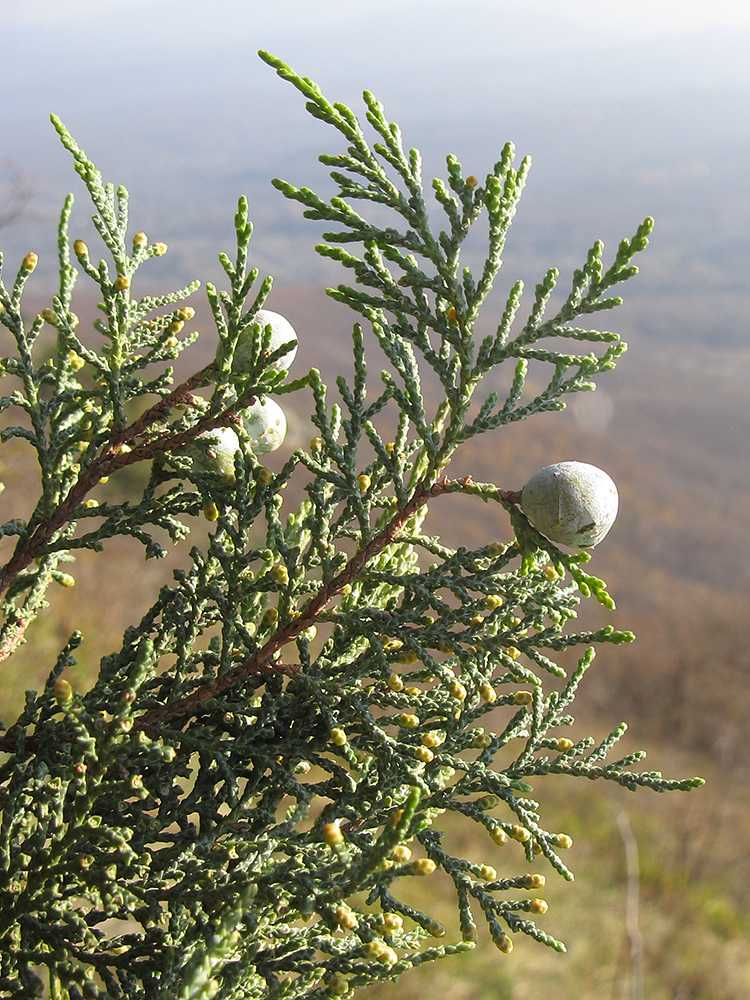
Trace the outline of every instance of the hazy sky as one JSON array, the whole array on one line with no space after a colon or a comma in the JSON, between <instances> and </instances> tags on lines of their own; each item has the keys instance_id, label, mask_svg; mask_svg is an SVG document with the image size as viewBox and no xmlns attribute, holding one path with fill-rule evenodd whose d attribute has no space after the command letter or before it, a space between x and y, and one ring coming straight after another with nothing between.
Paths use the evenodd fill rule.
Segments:
<instances>
[{"instance_id":1,"label":"hazy sky","mask_svg":"<svg viewBox=\"0 0 750 1000\"><path fill-rule=\"evenodd\" d=\"M642 216L662 211L662 231L669 244L669 213L661 196L676 198L683 183L685 202L696 197L696 177L709 195L713 172L748 149L748 115L740 112L750 88L750 3L679 0L527 0L523 3L496 0L278 0L259 4L246 0L141 0L6 0L0 37L0 161L23 167L35 189L29 218L0 232L0 244L15 255L43 237L67 190L74 190L82 207L84 196L47 121L51 110L60 115L108 179L127 185L142 224L170 243L175 267L215 262L217 230L230 234L233 206L239 193L249 193L258 228L257 247L263 262L290 281L295 276L288 236L300 215L268 187L272 175L314 185L321 174L314 161L334 137L305 114L301 98L256 57L257 48L267 48L318 82L330 97L359 107L362 88L373 90L405 130L406 141L423 149L430 169L440 169L443 154L455 151L475 173L487 168L507 138L535 158L532 180L539 202L585 206L598 185L628 180L628 196L612 199L610 217L595 209L605 237L630 232ZM565 242L563 209L549 224ZM723 209L729 225L740 226L741 210ZM738 207L748 199L737 185ZM733 190L734 175L720 180Z\"/></svg>"}]
</instances>

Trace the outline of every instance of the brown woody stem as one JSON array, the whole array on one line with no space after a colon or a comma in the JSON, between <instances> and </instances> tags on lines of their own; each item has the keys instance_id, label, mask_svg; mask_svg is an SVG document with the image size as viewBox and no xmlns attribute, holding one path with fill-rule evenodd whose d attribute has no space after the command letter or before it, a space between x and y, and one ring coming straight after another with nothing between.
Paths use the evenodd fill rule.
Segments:
<instances>
[{"instance_id":1,"label":"brown woody stem","mask_svg":"<svg viewBox=\"0 0 750 1000\"><path fill-rule=\"evenodd\" d=\"M134 728L139 730L156 727L170 720L181 718L199 711L208 700L219 696L251 676L266 673L293 673L299 671L299 665L291 666L275 661L276 655L282 647L291 642L312 625L331 600L359 575L366 564L374 558L388 545L395 541L399 533L411 517L431 499L471 484L471 476L460 480L443 480L430 486L421 485L403 508L399 509L388 524L368 542L360 547L341 572L321 588L293 620L277 630L251 657L202 686L188 696L147 712L135 720Z\"/></svg>"},{"instance_id":2,"label":"brown woody stem","mask_svg":"<svg viewBox=\"0 0 750 1000\"><path fill-rule=\"evenodd\" d=\"M0 594L6 589L14 577L31 563L40 551L71 518L76 508L101 479L128 465L154 457L155 453L183 448L191 439L208 429L233 420L233 414L228 411L220 415L207 415L201 418L189 429L173 436L166 435L131 445L141 437L147 429L166 415L171 407L192 400L192 390L206 380L206 367L178 386L167 396L155 404L130 426L116 433L94 462L83 472L66 497L49 518L42 520L25 540L20 540L12 557L0 572ZM10 651L3 648L0 652L0 661L6 658ZM126 444L129 450L122 450Z\"/></svg>"}]
</instances>

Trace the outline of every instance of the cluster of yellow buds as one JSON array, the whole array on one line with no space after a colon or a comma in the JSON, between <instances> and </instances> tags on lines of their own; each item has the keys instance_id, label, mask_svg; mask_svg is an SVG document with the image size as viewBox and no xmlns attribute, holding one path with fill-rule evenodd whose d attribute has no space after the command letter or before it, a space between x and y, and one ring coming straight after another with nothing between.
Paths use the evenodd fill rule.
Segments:
<instances>
[{"instance_id":1,"label":"cluster of yellow buds","mask_svg":"<svg viewBox=\"0 0 750 1000\"><path fill-rule=\"evenodd\" d=\"M392 853L392 859L397 863L406 863L411 859L412 853L411 849L405 844L399 844L394 849Z\"/></svg>"},{"instance_id":2,"label":"cluster of yellow buds","mask_svg":"<svg viewBox=\"0 0 750 1000\"><path fill-rule=\"evenodd\" d=\"M411 867L411 871L413 875L422 877L433 873L437 867L436 863L432 859L426 858L412 860Z\"/></svg>"},{"instance_id":3,"label":"cluster of yellow buds","mask_svg":"<svg viewBox=\"0 0 750 1000\"><path fill-rule=\"evenodd\" d=\"M386 944L381 939L377 938L363 945L363 950L365 957L371 960L377 961L384 965L395 965L398 960L398 956L395 950Z\"/></svg>"},{"instance_id":4,"label":"cluster of yellow buds","mask_svg":"<svg viewBox=\"0 0 750 1000\"><path fill-rule=\"evenodd\" d=\"M392 912L387 912L380 918L378 926L380 931L385 934L389 935L400 932L403 928L403 919L400 914Z\"/></svg>"},{"instance_id":5,"label":"cluster of yellow buds","mask_svg":"<svg viewBox=\"0 0 750 1000\"><path fill-rule=\"evenodd\" d=\"M402 713L397 718L398 724L403 728L417 728L421 722L417 715L409 713Z\"/></svg>"},{"instance_id":6,"label":"cluster of yellow buds","mask_svg":"<svg viewBox=\"0 0 750 1000\"><path fill-rule=\"evenodd\" d=\"M348 930L354 930L358 925L358 917L348 906L340 905L335 910L333 914L333 919L336 924L343 929Z\"/></svg>"}]
</instances>

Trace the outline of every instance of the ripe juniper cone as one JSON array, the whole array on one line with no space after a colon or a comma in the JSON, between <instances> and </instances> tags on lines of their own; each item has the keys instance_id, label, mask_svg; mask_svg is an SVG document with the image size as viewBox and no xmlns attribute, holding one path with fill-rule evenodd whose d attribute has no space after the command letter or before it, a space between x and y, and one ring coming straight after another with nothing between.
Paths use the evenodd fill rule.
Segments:
<instances>
[{"instance_id":1,"label":"ripe juniper cone","mask_svg":"<svg viewBox=\"0 0 750 1000\"><path fill-rule=\"evenodd\" d=\"M285 413L281 406L273 399L267 397L262 400L258 400L242 412L244 426L248 436L250 445L256 455L265 454L276 450L281 447L285 439L287 430L287 421Z\"/></svg>"},{"instance_id":2,"label":"ripe juniper cone","mask_svg":"<svg viewBox=\"0 0 750 1000\"><path fill-rule=\"evenodd\" d=\"M537 529L549 539L574 548L592 548L605 537L615 520L618 508L618 493L614 482L603 470L586 463L568 461L553 464L540 470L531 477L521 492L521 508Z\"/></svg>"},{"instance_id":3,"label":"ripe juniper cone","mask_svg":"<svg viewBox=\"0 0 750 1000\"><path fill-rule=\"evenodd\" d=\"M235 456L241 445L238 435L231 427L217 427L200 434L189 451L194 471L218 475L223 485L231 485L235 480ZM276 451L284 442L287 430L287 420L283 409L273 398L257 399L240 413L249 445L256 456ZM280 314L260 309L255 317L255 329L270 330L270 338L265 356L269 357L286 344L291 344L290 349L267 366L274 371L285 372L293 361L297 351L297 337L292 325ZM252 328L239 337L233 360L233 372L240 374L254 362Z\"/></svg>"},{"instance_id":4,"label":"ripe juniper cone","mask_svg":"<svg viewBox=\"0 0 750 1000\"><path fill-rule=\"evenodd\" d=\"M192 461L194 472L218 476L223 484L228 485L235 481L235 470L234 457L240 446L240 441L235 431L230 427L217 427L200 434L190 448L189 454Z\"/></svg>"},{"instance_id":5,"label":"ripe juniper cone","mask_svg":"<svg viewBox=\"0 0 750 1000\"><path fill-rule=\"evenodd\" d=\"M248 369L255 361L255 339L259 328L262 335L267 333L271 336L264 354L269 357L281 348L288 344L288 349L272 362L269 367L276 371L288 370L297 354L297 336L293 327L285 317L271 310L259 309L255 315L253 325L245 329L240 335L235 349L233 366L234 372L241 372Z\"/></svg>"}]
</instances>

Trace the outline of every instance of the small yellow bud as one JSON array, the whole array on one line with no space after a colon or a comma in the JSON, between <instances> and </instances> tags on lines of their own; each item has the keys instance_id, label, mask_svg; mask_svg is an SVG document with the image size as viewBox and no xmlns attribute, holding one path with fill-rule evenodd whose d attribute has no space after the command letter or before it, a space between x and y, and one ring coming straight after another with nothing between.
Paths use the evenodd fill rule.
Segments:
<instances>
[{"instance_id":1,"label":"small yellow bud","mask_svg":"<svg viewBox=\"0 0 750 1000\"><path fill-rule=\"evenodd\" d=\"M420 723L418 716L407 713L403 713L395 719L399 725L404 728L417 728Z\"/></svg>"},{"instance_id":2,"label":"small yellow bud","mask_svg":"<svg viewBox=\"0 0 750 1000\"><path fill-rule=\"evenodd\" d=\"M369 958L384 965L395 965L398 960L398 956L395 951L382 941L367 941L363 949L366 958Z\"/></svg>"},{"instance_id":3,"label":"small yellow bud","mask_svg":"<svg viewBox=\"0 0 750 1000\"><path fill-rule=\"evenodd\" d=\"M67 355L67 361L72 371L80 371L85 365L84 359L74 351L70 350Z\"/></svg>"},{"instance_id":4,"label":"small yellow bud","mask_svg":"<svg viewBox=\"0 0 750 1000\"><path fill-rule=\"evenodd\" d=\"M572 749L574 745L573 741L568 738L559 738L556 742L556 747L558 751L562 752L566 752Z\"/></svg>"},{"instance_id":5,"label":"small yellow bud","mask_svg":"<svg viewBox=\"0 0 750 1000\"><path fill-rule=\"evenodd\" d=\"M364 944L363 949L364 954L368 959L378 960L383 951L388 946L379 940L373 940Z\"/></svg>"},{"instance_id":6,"label":"small yellow bud","mask_svg":"<svg viewBox=\"0 0 750 1000\"><path fill-rule=\"evenodd\" d=\"M426 858L414 860L411 865L412 874L416 876L426 876L433 873L437 867L436 863L432 859Z\"/></svg>"},{"instance_id":7,"label":"small yellow bud","mask_svg":"<svg viewBox=\"0 0 750 1000\"><path fill-rule=\"evenodd\" d=\"M214 502L209 502L203 506L203 517L210 522L215 522L219 516L219 511L217 506Z\"/></svg>"},{"instance_id":8,"label":"small yellow bud","mask_svg":"<svg viewBox=\"0 0 750 1000\"><path fill-rule=\"evenodd\" d=\"M354 912L345 906L340 906L334 911L333 918L336 924L344 929L353 930L358 924L358 920Z\"/></svg>"},{"instance_id":9,"label":"small yellow bud","mask_svg":"<svg viewBox=\"0 0 750 1000\"><path fill-rule=\"evenodd\" d=\"M263 624L268 625L272 625L276 623L278 619L278 610L273 607L267 608L262 617Z\"/></svg>"},{"instance_id":10,"label":"small yellow bud","mask_svg":"<svg viewBox=\"0 0 750 1000\"><path fill-rule=\"evenodd\" d=\"M343 729L337 728L332 728L330 735L330 741L336 746L344 746L348 741L347 735Z\"/></svg>"},{"instance_id":11,"label":"small yellow bud","mask_svg":"<svg viewBox=\"0 0 750 1000\"><path fill-rule=\"evenodd\" d=\"M130 287L130 278L125 275L121 275L116 278L113 288L117 291L124 291Z\"/></svg>"},{"instance_id":12,"label":"small yellow bud","mask_svg":"<svg viewBox=\"0 0 750 1000\"><path fill-rule=\"evenodd\" d=\"M327 823L323 826L323 838L326 844L331 847L339 846L344 843L344 836L339 827L339 824L336 820L335 822Z\"/></svg>"},{"instance_id":13,"label":"small yellow bud","mask_svg":"<svg viewBox=\"0 0 750 1000\"><path fill-rule=\"evenodd\" d=\"M467 691L463 684L457 681L454 681L449 684L449 693L455 700L464 701L467 696Z\"/></svg>"},{"instance_id":14,"label":"small yellow bud","mask_svg":"<svg viewBox=\"0 0 750 1000\"><path fill-rule=\"evenodd\" d=\"M277 564L271 569L270 574L271 578L276 582L282 585L285 585L289 583L289 575L287 567L282 564Z\"/></svg>"},{"instance_id":15,"label":"small yellow bud","mask_svg":"<svg viewBox=\"0 0 750 1000\"><path fill-rule=\"evenodd\" d=\"M55 578L56 582L60 585L67 588L71 588L75 586L75 579L72 575L65 573L59 573Z\"/></svg>"},{"instance_id":16,"label":"small yellow bud","mask_svg":"<svg viewBox=\"0 0 750 1000\"><path fill-rule=\"evenodd\" d=\"M535 889L542 888L546 883L546 879L544 875L540 874L529 874L524 877L524 887L528 889Z\"/></svg>"},{"instance_id":17,"label":"small yellow bud","mask_svg":"<svg viewBox=\"0 0 750 1000\"><path fill-rule=\"evenodd\" d=\"M425 927L432 937L443 937L446 933L446 927L436 920L431 920Z\"/></svg>"},{"instance_id":18,"label":"small yellow bud","mask_svg":"<svg viewBox=\"0 0 750 1000\"><path fill-rule=\"evenodd\" d=\"M402 691L404 687L403 681L400 676L394 673L391 673L386 680L386 685L389 690L396 692Z\"/></svg>"},{"instance_id":19,"label":"small yellow bud","mask_svg":"<svg viewBox=\"0 0 750 1000\"><path fill-rule=\"evenodd\" d=\"M482 865L479 870L479 876L484 880L488 882L496 881L498 876L497 870L493 866L487 865Z\"/></svg>"},{"instance_id":20,"label":"small yellow bud","mask_svg":"<svg viewBox=\"0 0 750 1000\"><path fill-rule=\"evenodd\" d=\"M58 318L56 313L53 309L49 308L44 308L40 314L45 321L45 322L54 327L57 327L58 323Z\"/></svg>"},{"instance_id":21,"label":"small yellow bud","mask_svg":"<svg viewBox=\"0 0 750 1000\"><path fill-rule=\"evenodd\" d=\"M539 898L531 901L529 905L529 912L536 914L545 914L549 908L546 900Z\"/></svg>"},{"instance_id":22,"label":"small yellow bud","mask_svg":"<svg viewBox=\"0 0 750 1000\"><path fill-rule=\"evenodd\" d=\"M502 555L506 550L507 546L503 543L497 542L492 542L488 547L488 553L493 556Z\"/></svg>"},{"instance_id":23,"label":"small yellow bud","mask_svg":"<svg viewBox=\"0 0 750 1000\"><path fill-rule=\"evenodd\" d=\"M412 858L412 850L405 844L399 844L394 849L392 855L393 860L397 863L406 863Z\"/></svg>"},{"instance_id":24,"label":"small yellow bud","mask_svg":"<svg viewBox=\"0 0 750 1000\"><path fill-rule=\"evenodd\" d=\"M549 580L554 580L558 578L558 574L557 570L555 566L551 564L548 564L544 567L543 572L545 576Z\"/></svg>"},{"instance_id":25,"label":"small yellow bud","mask_svg":"<svg viewBox=\"0 0 750 1000\"><path fill-rule=\"evenodd\" d=\"M555 842L556 846L562 849L566 850L571 848L573 844L573 841L571 837L563 833L558 833L560 834L555 835Z\"/></svg>"},{"instance_id":26,"label":"small yellow bud","mask_svg":"<svg viewBox=\"0 0 750 1000\"><path fill-rule=\"evenodd\" d=\"M438 730L434 730L429 732L424 733L422 737L422 742L425 747L433 748L439 747L445 741L445 733Z\"/></svg>"},{"instance_id":27,"label":"small yellow bud","mask_svg":"<svg viewBox=\"0 0 750 1000\"><path fill-rule=\"evenodd\" d=\"M195 314L195 310L192 306L183 307L177 311L177 316L183 323L188 321L194 318Z\"/></svg>"},{"instance_id":28,"label":"small yellow bud","mask_svg":"<svg viewBox=\"0 0 750 1000\"><path fill-rule=\"evenodd\" d=\"M403 693L412 698L418 697L424 693L421 689L414 686L406 686Z\"/></svg>"},{"instance_id":29,"label":"small yellow bud","mask_svg":"<svg viewBox=\"0 0 750 1000\"><path fill-rule=\"evenodd\" d=\"M484 606L489 610L494 610L501 606L504 602L502 596L496 594L486 595L483 601Z\"/></svg>"},{"instance_id":30,"label":"small yellow bud","mask_svg":"<svg viewBox=\"0 0 750 1000\"><path fill-rule=\"evenodd\" d=\"M388 639L384 644L384 649L388 652L395 651L402 648L403 644L401 640L395 639Z\"/></svg>"},{"instance_id":31,"label":"small yellow bud","mask_svg":"<svg viewBox=\"0 0 750 1000\"><path fill-rule=\"evenodd\" d=\"M479 692L482 699L489 704L495 703L497 695L492 684L485 682L480 687Z\"/></svg>"},{"instance_id":32,"label":"small yellow bud","mask_svg":"<svg viewBox=\"0 0 750 1000\"><path fill-rule=\"evenodd\" d=\"M508 842L508 837L504 830L500 827L495 827L490 831L490 836L494 843L499 846L503 846Z\"/></svg>"},{"instance_id":33,"label":"small yellow bud","mask_svg":"<svg viewBox=\"0 0 750 1000\"><path fill-rule=\"evenodd\" d=\"M403 925L403 918L397 913L388 912L382 916L382 928L386 933L390 933L401 930Z\"/></svg>"},{"instance_id":34,"label":"small yellow bud","mask_svg":"<svg viewBox=\"0 0 750 1000\"><path fill-rule=\"evenodd\" d=\"M155 256L160 256L165 255L168 249L167 244L161 242L157 242L153 244L153 249Z\"/></svg>"},{"instance_id":35,"label":"small yellow bud","mask_svg":"<svg viewBox=\"0 0 750 1000\"><path fill-rule=\"evenodd\" d=\"M73 245L74 252L76 256L80 258L88 256L88 248L86 244L83 240L77 239Z\"/></svg>"},{"instance_id":36,"label":"small yellow bud","mask_svg":"<svg viewBox=\"0 0 750 1000\"><path fill-rule=\"evenodd\" d=\"M63 705L69 703L73 698L73 689L70 683L65 678L59 678L54 685L54 695L56 700L59 705Z\"/></svg>"},{"instance_id":37,"label":"small yellow bud","mask_svg":"<svg viewBox=\"0 0 750 1000\"><path fill-rule=\"evenodd\" d=\"M422 763L430 763L434 758L433 752L428 748L424 746L420 746L413 749L412 754L415 759Z\"/></svg>"},{"instance_id":38,"label":"small yellow bud","mask_svg":"<svg viewBox=\"0 0 750 1000\"><path fill-rule=\"evenodd\" d=\"M22 269L30 273L34 271L38 264L39 259L37 254L33 252L29 252L24 258L22 262Z\"/></svg>"},{"instance_id":39,"label":"small yellow bud","mask_svg":"<svg viewBox=\"0 0 750 1000\"><path fill-rule=\"evenodd\" d=\"M262 486L268 486L273 481L274 475L273 471L267 467L263 466L257 470L256 477L258 483Z\"/></svg>"},{"instance_id":40,"label":"small yellow bud","mask_svg":"<svg viewBox=\"0 0 750 1000\"><path fill-rule=\"evenodd\" d=\"M329 993L334 996L338 996L343 995L348 992L349 988L348 981L345 976L339 973L335 973L327 980L326 985Z\"/></svg>"},{"instance_id":41,"label":"small yellow bud","mask_svg":"<svg viewBox=\"0 0 750 1000\"><path fill-rule=\"evenodd\" d=\"M519 658L521 654L519 650L515 646L510 646L506 648L506 653L514 660Z\"/></svg>"},{"instance_id":42,"label":"small yellow bud","mask_svg":"<svg viewBox=\"0 0 750 1000\"><path fill-rule=\"evenodd\" d=\"M371 485L371 480L370 476L365 474L358 475L358 484L360 492L364 494L368 491Z\"/></svg>"},{"instance_id":43,"label":"small yellow bud","mask_svg":"<svg viewBox=\"0 0 750 1000\"><path fill-rule=\"evenodd\" d=\"M478 182L477 178L473 175L469 175L466 179L466 185L472 188L477 186Z\"/></svg>"},{"instance_id":44,"label":"small yellow bud","mask_svg":"<svg viewBox=\"0 0 750 1000\"><path fill-rule=\"evenodd\" d=\"M531 837L530 832L524 827L520 825L513 825L510 830L510 836L517 841L521 843L527 842Z\"/></svg>"},{"instance_id":45,"label":"small yellow bud","mask_svg":"<svg viewBox=\"0 0 750 1000\"><path fill-rule=\"evenodd\" d=\"M477 800L477 803L481 809L486 811L495 808L500 804L500 798L496 795L491 793L483 796Z\"/></svg>"},{"instance_id":46,"label":"small yellow bud","mask_svg":"<svg viewBox=\"0 0 750 1000\"><path fill-rule=\"evenodd\" d=\"M146 246L148 242L148 238L145 232L137 232L133 237L133 247L140 248Z\"/></svg>"},{"instance_id":47,"label":"small yellow bud","mask_svg":"<svg viewBox=\"0 0 750 1000\"><path fill-rule=\"evenodd\" d=\"M311 451L317 451L323 449L323 439L319 437L314 437L310 442L309 446Z\"/></svg>"},{"instance_id":48,"label":"small yellow bud","mask_svg":"<svg viewBox=\"0 0 750 1000\"><path fill-rule=\"evenodd\" d=\"M100 506L100 502L93 498L88 498L83 502L83 507L87 509L94 509Z\"/></svg>"},{"instance_id":49,"label":"small yellow bud","mask_svg":"<svg viewBox=\"0 0 750 1000\"><path fill-rule=\"evenodd\" d=\"M513 950L513 942L507 934L500 934L498 937L493 939L494 944L502 953L507 954L511 953Z\"/></svg>"},{"instance_id":50,"label":"small yellow bud","mask_svg":"<svg viewBox=\"0 0 750 1000\"><path fill-rule=\"evenodd\" d=\"M517 691L514 695L513 702L517 705L530 705L533 701L533 696L531 692L525 691Z\"/></svg>"},{"instance_id":51,"label":"small yellow bud","mask_svg":"<svg viewBox=\"0 0 750 1000\"><path fill-rule=\"evenodd\" d=\"M177 334L181 332L185 325L184 321L180 320L175 320L169 324L168 330L173 334Z\"/></svg>"}]
</instances>

